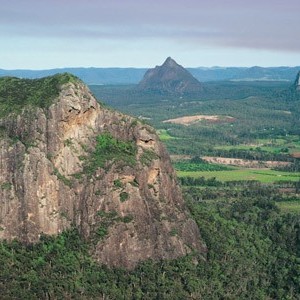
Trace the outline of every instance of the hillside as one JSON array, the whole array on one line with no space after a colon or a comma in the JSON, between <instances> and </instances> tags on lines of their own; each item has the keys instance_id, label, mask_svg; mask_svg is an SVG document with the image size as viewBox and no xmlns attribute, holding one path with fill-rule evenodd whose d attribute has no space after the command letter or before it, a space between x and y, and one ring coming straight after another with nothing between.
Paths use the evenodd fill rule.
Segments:
<instances>
[{"instance_id":1,"label":"hillside","mask_svg":"<svg viewBox=\"0 0 300 300\"><path fill-rule=\"evenodd\" d=\"M23 80L15 78L0 78L0 126L1 130L0 149L0 217L0 239L10 241L17 239L27 244L38 242L41 235L56 235L74 227L89 244L90 250L95 260L110 266L132 268L141 261L148 259L170 259L186 255L192 251L205 253L205 246L201 240L198 228L187 212L168 154L152 128L133 118L100 106L86 86L77 78L68 74L35 80Z\"/></svg>"}]
</instances>

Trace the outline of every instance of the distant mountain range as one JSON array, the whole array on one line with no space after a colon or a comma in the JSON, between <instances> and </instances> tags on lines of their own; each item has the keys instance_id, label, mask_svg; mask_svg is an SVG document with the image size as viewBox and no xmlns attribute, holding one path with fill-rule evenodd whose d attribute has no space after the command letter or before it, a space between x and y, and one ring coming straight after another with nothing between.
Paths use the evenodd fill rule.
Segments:
<instances>
[{"instance_id":1,"label":"distant mountain range","mask_svg":"<svg viewBox=\"0 0 300 300\"><path fill-rule=\"evenodd\" d=\"M65 72L71 73L83 80L87 84L92 85L105 84L136 84L140 82L148 69L146 68L60 68L62 69L39 70L6 70L0 69L0 76L13 76L23 78L39 78ZM194 68L186 68L195 78L201 82L228 80L246 81L259 80L270 80L268 81L279 80L294 81L300 69L300 66L296 67L271 67L267 68L259 67L252 67L248 68L244 67L218 67L206 68L202 67Z\"/></svg>"},{"instance_id":2,"label":"distant mountain range","mask_svg":"<svg viewBox=\"0 0 300 300\"><path fill-rule=\"evenodd\" d=\"M31 79L44 77L53 75L59 73L70 73L78 77L86 83L90 85L95 84L135 84L139 82L142 78L147 70L142 68L57 68L59 69L39 70L6 70L0 69L0 76L13 76L23 78L27 78Z\"/></svg>"}]
</instances>

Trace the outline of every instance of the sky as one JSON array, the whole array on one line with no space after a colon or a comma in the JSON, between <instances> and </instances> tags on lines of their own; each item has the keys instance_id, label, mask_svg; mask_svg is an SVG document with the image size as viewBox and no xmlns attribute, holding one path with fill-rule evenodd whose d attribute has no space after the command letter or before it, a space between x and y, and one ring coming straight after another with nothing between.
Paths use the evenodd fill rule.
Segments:
<instances>
[{"instance_id":1,"label":"sky","mask_svg":"<svg viewBox=\"0 0 300 300\"><path fill-rule=\"evenodd\" d=\"M169 55L184 67L239 66L300 66L300 28L299 24L300 6L299 0L189 0L25 0L0 0L1 5L0 16L0 69L44 69L68 67L151 67L162 64Z\"/></svg>"}]
</instances>

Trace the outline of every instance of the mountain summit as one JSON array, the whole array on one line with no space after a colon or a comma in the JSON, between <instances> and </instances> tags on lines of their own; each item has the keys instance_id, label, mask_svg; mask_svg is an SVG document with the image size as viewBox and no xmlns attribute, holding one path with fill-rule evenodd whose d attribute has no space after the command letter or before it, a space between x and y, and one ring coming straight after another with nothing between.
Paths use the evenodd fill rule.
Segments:
<instances>
[{"instance_id":1,"label":"mountain summit","mask_svg":"<svg viewBox=\"0 0 300 300\"><path fill-rule=\"evenodd\" d=\"M141 261L151 259L171 259L185 255L193 251L205 252L205 245L201 240L198 228L186 209L169 156L153 129L133 118L108 109L98 103L89 90L79 79L69 74L63 74L41 79L33 80L5 77L0 80L0 240L19 240L30 244L38 241L41 235L55 235L74 227L88 241L89 249L95 260L109 266L133 268Z\"/></svg>"},{"instance_id":2,"label":"mountain summit","mask_svg":"<svg viewBox=\"0 0 300 300\"><path fill-rule=\"evenodd\" d=\"M139 90L159 92L161 93L176 94L182 95L183 94L191 94L196 93L202 91L202 87L201 83L188 72L185 68L178 64L170 57L168 57L163 64L147 71L141 81L138 85Z\"/></svg>"}]
</instances>

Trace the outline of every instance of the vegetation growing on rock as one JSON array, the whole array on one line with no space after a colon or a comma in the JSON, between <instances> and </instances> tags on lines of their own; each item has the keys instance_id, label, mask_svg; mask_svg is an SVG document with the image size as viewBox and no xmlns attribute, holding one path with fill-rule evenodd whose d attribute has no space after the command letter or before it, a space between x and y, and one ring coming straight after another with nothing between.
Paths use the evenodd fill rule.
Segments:
<instances>
[{"instance_id":1,"label":"vegetation growing on rock","mask_svg":"<svg viewBox=\"0 0 300 300\"><path fill-rule=\"evenodd\" d=\"M0 118L12 112L18 113L26 106L31 106L44 108L48 108L52 104L54 99L58 96L62 85L70 82L75 83L80 80L76 77L67 73L62 74L58 74L54 76L37 79L23 79L12 77L4 77L0 78Z\"/></svg>"},{"instance_id":2,"label":"vegetation growing on rock","mask_svg":"<svg viewBox=\"0 0 300 300\"><path fill-rule=\"evenodd\" d=\"M123 141L112 136L112 134L106 132L96 137L96 144L95 149L86 159L86 165L84 171L87 174L91 176L96 170L98 168L104 168L107 163L111 164L116 163L121 163L127 165L134 166L136 163L136 159L137 147L133 141Z\"/></svg>"}]
</instances>

